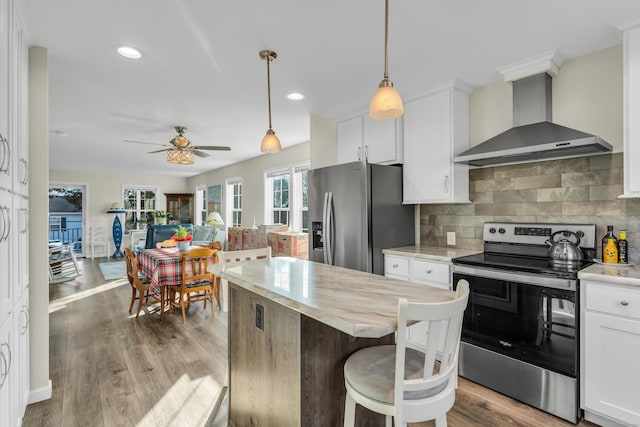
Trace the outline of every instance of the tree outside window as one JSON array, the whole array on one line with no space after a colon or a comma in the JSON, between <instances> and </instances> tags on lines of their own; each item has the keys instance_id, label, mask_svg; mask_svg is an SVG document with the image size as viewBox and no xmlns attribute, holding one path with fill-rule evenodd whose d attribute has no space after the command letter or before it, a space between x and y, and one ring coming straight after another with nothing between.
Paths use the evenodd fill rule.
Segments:
<instances>
[{"instance_id":1,"label":"tree outside window","mask_svg":"<svg viewBox=\"0 0 640 427\"><path fill-rule=\"evenodd\" d=\"M273 224L284 224L289 226L292 231L304 232L308 232L308 200L307 193L308 187L307 174L309 167L308 163L300 165L296 165L285 168L266 172L265 177L265 199L268 203L265 207L265 220Z\"/></svg>"},{"instance_id":2,"label":"tree outside window","mask_svg":"<svg viewBox=\"0 0 640 427\"><path fill-rule=\"evenodd\" d=\"M125 218L125 231L128 231L143 228L147 223L152 224L154 221L154 213L156 210L156 201L157 187L142 187L130 186L128 187L123 187L123 206L126 211Z\"/></svg>"},{"instance_id":3,"label":"tree outside window","mask_svg":"<svg viewBox=\"0 0 640 427\"><path fill-rule=\"evenodd\" d=\"M243 186L241 178L231 178L226 181L226 188L227 192L226 201L226 223L230 226L237 227L242 226L242 206L243 202L242 197Z\"/></svg>"},{"instance_id":4,"label":"tree outside window","mask_svg":"<svg viewBox=\"0 0 640 427\"><path fill-rule=\"evenodd\" d=\"M289 225L289 218L290 214L289 207L289 174L273 177L273 197L272 214L273 224L284 224Z\"/></svg>"}]
</instances>

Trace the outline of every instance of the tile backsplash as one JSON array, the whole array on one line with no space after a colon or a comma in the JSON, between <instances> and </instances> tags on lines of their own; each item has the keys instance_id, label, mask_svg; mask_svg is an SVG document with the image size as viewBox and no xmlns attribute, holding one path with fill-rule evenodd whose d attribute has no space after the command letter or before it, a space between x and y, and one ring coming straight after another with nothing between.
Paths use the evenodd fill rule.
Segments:
<instances>
[{"instance_id":1,"label":"tile backsplash","mask_svg":"<svg viewBox=\"0 0 640 427\"><path fill-rule=\"evenodd\" d=\"M597 225L597 242L605 234L607 225L614 225L614 232L617 236L620 230L626 230L630 249L630 261L637 262L640 255L640 199L618 199L619 195L623 194L623 153L614 153L594 156L474 169L470 169L470 204L424 204L420 206L420 231L422 244L446 247L446 232L456 232L456 248L483 250L482 227L484 222L491 221L566 223L592 223Z\"/></svg>"}]
</instances>

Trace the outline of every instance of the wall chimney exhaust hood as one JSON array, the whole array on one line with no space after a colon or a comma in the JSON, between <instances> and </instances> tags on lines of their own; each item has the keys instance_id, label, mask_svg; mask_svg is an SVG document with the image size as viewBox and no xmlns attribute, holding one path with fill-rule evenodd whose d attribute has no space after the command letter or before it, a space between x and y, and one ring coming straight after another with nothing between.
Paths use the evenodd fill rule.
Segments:
<instances>
[{"instance_id":1,"label":"wall chimney exhaust hood","mask_svg":"<svg viewBox=\"0 0 640 427\"><path fill-rule=\"evenodd\" d=\"M484 166L559 158L605 153L613 150L611 144L596 136L552 123L551 90L551 78L546 72L513 81L513 115L514 127L461 153L453 159L453 163L462 163L474 166Z\"/></svg>"}]
</instances>

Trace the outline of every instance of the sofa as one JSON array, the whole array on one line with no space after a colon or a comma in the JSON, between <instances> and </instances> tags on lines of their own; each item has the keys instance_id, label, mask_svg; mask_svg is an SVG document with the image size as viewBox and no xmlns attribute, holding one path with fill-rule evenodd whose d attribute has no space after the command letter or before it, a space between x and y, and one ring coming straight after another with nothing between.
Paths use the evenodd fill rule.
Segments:
<instances>
[{"instance_id":1,"label":"sofa","mask_svg":"<svg viewBox=\"0 0 640 427\"><path fill-rule=\"evenodd\" d=\"M182 224L193 236L192 245L208 246L212 241L221 241L224 245L225 238L225 234L224 230L216 229L210 225L204 225ZM146 249L155 248L157 243L169 239L174 235L178 225L172 224L162 225L156 224L158 225L150 225L147 229L146 241L144 248Z\"/></svg>"}]
</instances>

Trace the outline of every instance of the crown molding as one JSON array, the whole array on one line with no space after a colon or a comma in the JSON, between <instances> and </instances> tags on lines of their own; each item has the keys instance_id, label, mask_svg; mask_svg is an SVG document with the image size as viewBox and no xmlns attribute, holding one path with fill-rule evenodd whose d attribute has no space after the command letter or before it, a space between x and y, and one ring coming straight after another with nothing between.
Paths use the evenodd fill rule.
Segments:
<instances>
[{"instance_id":1,"label":"crown molding","mask_svg":"<svg viewBox=\"0 0 640 427\"><path fill-rule=\"evenodd\" d=\"M503 77L504 80L509 82L545 72L555 78L558 74L559 67L561 63L558 56L557 49L553 49L535 56L527 58L522 60L496 69Z\"/></svg>"}]
</instances>

